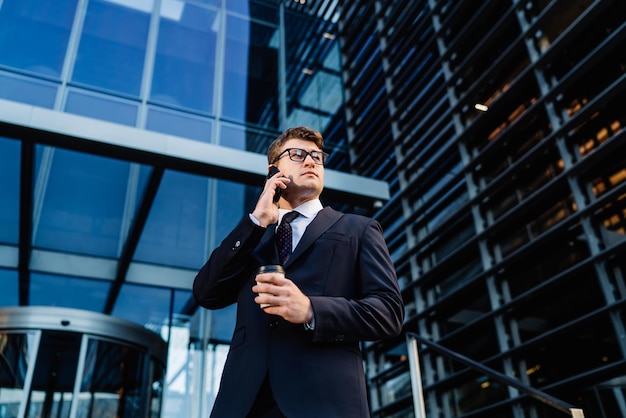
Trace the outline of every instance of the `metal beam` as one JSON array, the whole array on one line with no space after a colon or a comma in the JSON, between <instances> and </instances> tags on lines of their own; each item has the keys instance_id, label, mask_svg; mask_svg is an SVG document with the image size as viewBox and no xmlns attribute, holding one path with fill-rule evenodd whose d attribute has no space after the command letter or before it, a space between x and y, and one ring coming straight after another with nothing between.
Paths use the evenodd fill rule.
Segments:
<instances>
[{"instance_id":1,"label":"metal beam","mask_svg":"<svg viewBox=\"0 0 626 418\"><path fill-rule=\"evenodd\" d=\"M85 117L0 99L0 130L3 136L10 136L29 142L61 147L177 170L250 185L262 185L266 172L267 163L265 155L150 131ZM325 189L322 197L335 201L371 208L390 198L389 186L386 182L343 172L327 169L325 173Z\"/></svg>"}]
</instances>

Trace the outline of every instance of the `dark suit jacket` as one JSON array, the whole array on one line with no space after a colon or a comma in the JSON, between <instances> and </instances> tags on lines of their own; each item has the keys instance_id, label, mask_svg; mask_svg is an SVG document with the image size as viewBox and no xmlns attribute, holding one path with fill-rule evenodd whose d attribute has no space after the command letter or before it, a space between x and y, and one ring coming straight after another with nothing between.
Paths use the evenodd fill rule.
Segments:
<instances>
[{"instance_id":1,"label":"dark suit jacket","mask_svg":"<svg viewBox=\"0 0 626 418\"><path fill-rule=\"evenodd\" d=\"M237 418L246 416L264 379L268 374L275 399L286 417L344 418L369 416L363 363L358 341L375 340L398 335L402 327L404 312L396 275L379 223L366 217L341 213L327 207L320 211L308 227L285 266L286 275L310 298L315 318L315 330L307 331L302 324L292 324L277 316L266 314L253 300L254 271L260 265L277 264L278 256L274 238L275 227L263 228L256 225L246 216L214 251L195 279L193 289L197 302L207 309L220 309L237 301L238 305L236 324L212 416L219 418Z\"/></svg>"}]
</instances>

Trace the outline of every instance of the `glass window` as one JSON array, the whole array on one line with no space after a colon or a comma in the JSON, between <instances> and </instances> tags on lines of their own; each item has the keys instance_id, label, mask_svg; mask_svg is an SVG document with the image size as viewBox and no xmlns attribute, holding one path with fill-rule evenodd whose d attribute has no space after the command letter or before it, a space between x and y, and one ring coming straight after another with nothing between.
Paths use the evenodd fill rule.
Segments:
<instances>
[{"instance_id":1,"label":"glass window","mask_svg":"<svg viewBox=\"0 0 626 418\"><path fill-rule=\"evenodd\" d=\"M24 396L24 389L27 371L30 366L31 354L36 348L34 346L35 334L31 333L8 333L0 332L0 416L5 417L19 417L20 403Z\"/></svg>"},{"instance_id":2,"label":"glass window","mask_svg":"<svg viewBox=\"0 0 626 418\"><path fill-rule=\"evenodd\" d=\"M122 287L112 313L113 316L133 322L152 330L156 330L160 331L163 325L169 323L169 318L171 295L172 290L170 289L128 284L124 284Z\"/></svg>"},{"instance_id":3,"label":"glass window","mask_svg":"<svg viewBox=\"0 0 626 418\"><path fill-rule=\"evenodd\" d=\"M109 90L130 94L135 96L139 95L143 72L146 46L153 0L148 0L140 3L136 2L124 2L125 6L117 2L102 0L91 0L88 6L73 74L73 81Z\"/></svg>"},{"instance_id":4,"label":"glass window","mask_svg":"<svg viewBox=\"0 0 626 418\"><path fill-rule=\"evenodd\" d=\"M213 126L213 121L207 118L204 118L186 113L151 107L148 113L146 125L146 129L167 134L193 139L204 142L210 143L211 141Z\"/></svg>"},{"instance_id":5,"label":"glass window","mask_svg":"<svg viewBox=\"0 0 626 418\"><path fill-rule=\"evenodd\" d=\"M20 177L20 165L21 142L0 137L0 203L0 238L0 242L7 243L17 244L19 233L18 229L19 223L19 207L20 185L18 180Z\"/></svg>"},{"instance_id":6,"label":"glass window","mask_svg":"<svg viewBox=\"0 0 626 418\"><path fill-rule=\"evenodd\" d=\"M237 183L226 181L217 181L217 201L215 217L215 243L221 242L241 220L245 214L253 209L261 190L249 192L253 201L247 202L246 199L247 195L246 191L251 188Z\"/></svg>"},{"instance_id":7,"label":"glass window","mask_svg":"<svg viewBox=\"0 0 626 418\"><path fill-rule=\"evenodd\" d=\"M223 116L237 120L257 124L263 127L277 128L278 124L278 32L276 28L267 26L234 16L227 16L226 38L223 107Z\"/></svg>"},{"instance_id":8,"label":"glass window","mask_svg":"<svg viewBox=\"0 0 626 418\"><path fill-rule=\"evenodd\" d=\"M147 360L146 354L133 347L106 341L91 339L88 344L83 375L77 401L78 403L76 415L80 417L145 417L147 408L146 373Z\"/></svg>"},{"instance_id":9,"label":"glass window","mask_svg":"<svg viewBox=\"0 0 626 418\"><path fill-rule=\"evenodd\" d=\"M220 130L220 135L219 144L231 148L239 149L259 153L265 155L268 147L272 140L278 136L277 132L270 134L238 125L234 125L222 124Z\"/></svg>"},{"instance_id":10,"label":"glass window","mask_svg":"<svg viewBox=\"0 0 626 418\"><path fill-rule=\"evenodd\" d=\"M136 124L138 109L138 105L133 103L101 95L90 94L77 91L69 91L65 107L66 112L130 126L135 126Z\"/></svg>"},{"instance_id":11,"label":"glass window","mask_svg":"<svg viewBox=\"0 0 626 418\"><path fill-rule=\"evenodd\" d=\"M18 278L17 271L13 270L8 270L0 269L0 289L2 289L2 292L0 292L0 306L16 306L19 304L18 289Z\"/></svg>"},{"instance_id":12,"label":"glass window","mask_svg":"<svg viewBox=\"0 0 626 418\"><path fill-rule=\"evenodd\" d=\"M209 189L207 178L173 171L166 171L163 177L137 248L134 259L138 261L172 266L185 267L196 269L206 261L207 202Z\"/></svg>"},{"instance_id":13,"label":"glass window","mask_svg":"<svg viewBox=\"0 0 626 418\"><path fill-rule=\"evenodd\" d=\"M37 355L27 407L25 417L31 418L40 417L70 417L69 413L76 374L81 342L81 334L77 333L49 331L43 331Z\"/></svg>"},{"instance_id":14,"label":"glass window","mask_svg":"<svg viewBox=\"0 0 626 418\"><path fill-rule=\"evenodd\" d=\"M92 280L35 273L32 272L29 289L30 293L29 300L31 305L52 306L80 309L98 312L102 312L105 306L111 282L100 280Z\"/></svg>"},{"instance_id":15,"label":"glass window","mask_svg":"<svg viewBox=\"0 0 626 418\"><path fill-rule=\"evenodd\" d=\"M43 81L32 78L24 77L0 72L0 98L24 103L40 107L53 108L57 91L57 85L53 83Z\"/></svg>"},{"instance_id":16,"label":"glass window","mask_svg":"<svg viewBox=\"0 0 626 418\"><path fill-rule=\"evenodd\" d=\"M41 248L107 257L116 257L119 253L121 236L126 233L146 184L146 173L148 169L123 161L61 149L37 147L36 184L35 196L42 196L35 199L34 246Z\"/></svg>"},{"instance_id":17,"label":"glass window","mask_svg":"<svg viewBox=\"0 0 626 418\"><path fill-rule=\"evenodd\" d=\"M36 73L59 78L61 72L76 8L77 0L58 0L54 1L38 0L5 0L0 3L0 64Z\"/></svg>"},{"instance_id":18,"label":"glass window","mask_svg":"<svg viewBox=\"0 0 626 418\"><path fill-rule=\"evenodd\" d=\"M219 28L219 14L215 11L180 2L164 1L162 5L158 40L151 93L151 101L188 108L204 112L213 113L214 84L216 53L217 32ZM171 4L179 4L180 8L173 14Z\"/></svg>"}]
</instances>

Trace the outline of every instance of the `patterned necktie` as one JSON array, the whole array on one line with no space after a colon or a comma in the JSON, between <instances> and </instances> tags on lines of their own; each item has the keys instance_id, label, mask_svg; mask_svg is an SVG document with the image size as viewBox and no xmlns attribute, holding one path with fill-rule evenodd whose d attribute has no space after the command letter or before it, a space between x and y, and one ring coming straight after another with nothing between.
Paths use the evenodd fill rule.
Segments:
<instances>
[{"instance_id":1,"label":"patterned necktie","mask_svg":"<svg viewBox=\"0 0 626 418\"><path fill-rule=\"evenodd\" d=\"M282 219L281 223L277 229L276 234L277 244L280 260L283 265L287 260L292 251L292 228L290 222L294 220L300 213L293 211L285 214Z\"/></svg>"}]
</instances>

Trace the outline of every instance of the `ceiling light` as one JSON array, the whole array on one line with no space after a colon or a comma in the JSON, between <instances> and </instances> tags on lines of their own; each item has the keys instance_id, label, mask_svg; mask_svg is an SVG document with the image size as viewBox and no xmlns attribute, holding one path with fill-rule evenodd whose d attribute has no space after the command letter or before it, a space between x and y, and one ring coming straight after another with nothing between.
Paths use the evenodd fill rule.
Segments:
<instances>
[{"instance_id":1,"label":"ceiling light","mask_svg":"<svg viewBox=\"0 0 626 418\"><path fill-rule=\"evenodd\" d=\"M474 106L476 110L483 111L481 112L486 112L488 110L488 106L485 105L480 103L476 103Z\"/></svg>"}]
</instances>

